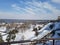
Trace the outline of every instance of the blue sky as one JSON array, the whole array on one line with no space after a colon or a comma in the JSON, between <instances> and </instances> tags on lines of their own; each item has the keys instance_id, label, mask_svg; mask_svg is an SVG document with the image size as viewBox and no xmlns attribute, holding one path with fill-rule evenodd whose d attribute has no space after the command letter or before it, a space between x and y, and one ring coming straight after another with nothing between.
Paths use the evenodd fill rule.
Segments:
<instances>
[{"instance_id":1,"label":"blue sky","mask_svg":"<svg viewBox=\"0 0 60 45\"><path fill-rule=\"evenodd\" d=\"M42 20L46 20L44 19L48 20L52 19L50 20L54 19L57 19L58 16L60 16L60 0L0 0L0 19L29 19Z\"/></svg>"}]
</instances>

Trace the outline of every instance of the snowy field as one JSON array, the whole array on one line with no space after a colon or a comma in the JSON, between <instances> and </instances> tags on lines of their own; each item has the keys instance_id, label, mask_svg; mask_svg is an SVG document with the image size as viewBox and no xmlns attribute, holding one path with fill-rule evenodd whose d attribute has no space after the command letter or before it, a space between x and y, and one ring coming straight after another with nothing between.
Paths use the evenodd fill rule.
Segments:
<instances>
[{"instance_id":1,"label":"snowy field","mask_svg":"<svg viewBox=\"0 0 60 45\"><path fill-rule=\"evenodd\" d=\"M35 39L39 40L49 33L52 32L52 31L53 30L48 27L54 23L49 23L42 28L43 29L38 30L38 34L39 32L38 36L35 36L35 32L31 30L33 30L33 25L31 25L31 28L26 30L24 33L22 33L19 31L16 35L15 41L26 40L35 40ZM60 31L56 31L54 36L51 38L58 38L59 37L60 39L60 36L57 35L57 33L60 33ZM60 28L60 23L55 23L55 25L53 29L55 29ZM6 31L6 27L0 27L0 31L3 31L1 32ZM55 43L55 45L60 45L60 40L56 40ZM46 45L52 45L52 41L48 41L47 40ZM6 39L7 35L3 36L3 40L6 41ZM30 43L22 43L25 45L30 45ZM10 44L13 45L23 45L21 44ZM41 44L35 44L38 45L43 45L43 43L39 43ZM1 35L3 35L6 33L1 33ZM38 26L37 24L36 27Z\"/></svg>"}]
</instances>

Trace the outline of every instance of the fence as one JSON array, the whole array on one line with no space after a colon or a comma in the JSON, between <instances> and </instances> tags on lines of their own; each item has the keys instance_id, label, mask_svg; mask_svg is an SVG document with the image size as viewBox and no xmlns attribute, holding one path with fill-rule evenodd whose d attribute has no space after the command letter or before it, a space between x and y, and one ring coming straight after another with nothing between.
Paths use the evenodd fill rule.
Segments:
<instances>
[{"instance_id":1,"label":"fence","mask_svg":"<svg viewBox=\"0 0 60 45\"><path fill-rule=\"evenodd\" d=\"M51 40L53 41L53 45L55 45L55 40L60 40L60 38L47 38L47 39L35 40L24 40L18 41L8 42L4 42L0 43L0 45L4 45L13 44L21 43L32 42L32 43L40 41L38 42L42 41L46 41Z\"/></svg>"}]
</instances>

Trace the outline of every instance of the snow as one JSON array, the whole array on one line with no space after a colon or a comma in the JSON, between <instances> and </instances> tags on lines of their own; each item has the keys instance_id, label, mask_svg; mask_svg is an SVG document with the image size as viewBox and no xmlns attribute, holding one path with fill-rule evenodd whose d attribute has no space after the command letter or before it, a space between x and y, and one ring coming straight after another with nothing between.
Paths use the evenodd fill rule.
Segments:
<instances>
[{"instance_id":1,"label":"snow","mask_svg":"<svg viewBox=\"0 0 60 45\"><path fill-rule=\"evenodd\" d=\"M42 38L47 35L47 34L51 32L52 31L45 30L41 32L40 32L38 36L31 39L32 40L36 40L34 39L38 40Z\"/></svg>"},{"instance_id":2,"label":"snow","mask_svg":"<svg viewBox=\"0 0 60 45\"><path fill-rule=\"evenodd\" d=\"M50 30L49 26L53 24L54 23L49 23L46 25L40 30L37 32L40 32L44 30Z\"/></svg>"},{"instance_id":3,"label":"snow","mask_svg":"<svg viewBox=\"0 0 60 45\"><path fill-rule=\"evenodd\" d=\"M60 31L56 31L54 36L51 38L56 38L60 37L58 34L59 32L60 34Z\"/></svg>"},{"instance_id":4,"label":"snow","mask_svg":"<svg viewBox=\"0 0 60 45\"><path fill-rule=\"evenodd\" d=\"M57 30L55 29L60 29L60 22L56 22L55 25L54 29Z\"/></svg>"},{"instance_id":5,"label":"snow","mask_svg":"<svg viewBox=\"0 0 60 45\"><path fill-rule=\"evenodd\" d=\"M6 27L5 26L1 26L3 27L0 27L0 31L2 32L6 31Z\"/></svg>"},{"instance_id":6,"label":"snow","mask_svg":"<svg viewBox=\"0 0 60 45\"><path fill-rule=\"evenodd\" d=\"M21 33L20 33L16 34L15 42L16 41L17 41L24 40L22 39L23 35L22 33Z\"/></svg>"},{"instance_id":7,"label":"snow","mask_svg":"<svg viewBox=\"0 0 60 45\"><path fill-rule=\"evenodd\" d=\"M31 40L37 39L38 40L42 38L46 35L52 31L53 30L48 27L53 23L48 23L48 24L44 26L41 30L38 31L39 35L36 37L36 35L33 39L32 37ZM48 29L49 29L49 30L48 31Z\"/></svg>"},{"instance_id":8,"label":"snow","mask_svg":"<svg viewBox=\"0 0 60 45\"><path fill-rule=\"evenodd\" d=\"M29 39L34 37L35 36L35 32L30 30L27 30L24 34L25 40L29 40Z\"/></svg>"},{"instance_id":9,"label":"snow","mask_svg":"<svg viewBox=\"0 0 60 45\"><path fill-rule=\"evenodd\" d=\"M59 32L60 34L60 22L56 22L54 28L55 31L56 29L55 36L54 34L53 38L57 38L60 37L58 34Z\"/></svg>"},{"instance_id":10,"label":"snow","mask_svg":"<svg viewBox=\"0 0 60 45\"><path fill-rule=\"evenodd\" d=\"M42 38L52 31L53 30L48 27L54 23L48 23L48 24L44 26L41 30L38 30L38 34L39 32L38 36L35 36L35 32L31 30L33 30L33 24L30 29L28 29L23 33L21 33L20 30L18 34L17 32L16 36L15 41L26 40L33 40L37 39L38 40ZM54 28L55 29L60 28L60 23L57 23L56 21ZM53 38L57 38L60 37L60 36L57 35L57 33L60 33L60 31L56 31L55 36L54 34ZM6 27L0 27L0 31L6 31ZM5 40L7 36L8 35L4 36L3 37L4 41L7 41ZM47 41L49 42L45 42L50 45L52 41ZM56 45L59 45L60 43L60 41L55 41L57 42ZM2 33L0 32L3 36L4 34L6 33ZM11 44L14 45L20 45L18 44ZM40 44L36 44L38 45L42 45L42 43ZM30 44L28 43L23 43L26 44ZM40 25L36 25L36 27L38 26Z\"/></svg>"},{"instance_id":11,"label":"snow","mask_svg":"<svg viewBox=\"0 0 60 45\"><path fill-rule=\"evenodd\" d=\"M3 40L6 42L7 35L5 35L4 37L3 35Z\"/></svg>"}]
</instances>

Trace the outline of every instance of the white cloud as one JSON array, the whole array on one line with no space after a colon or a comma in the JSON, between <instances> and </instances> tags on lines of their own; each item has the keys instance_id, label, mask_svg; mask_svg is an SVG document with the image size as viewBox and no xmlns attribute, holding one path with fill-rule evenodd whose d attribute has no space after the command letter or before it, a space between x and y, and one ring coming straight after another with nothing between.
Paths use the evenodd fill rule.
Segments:
<instances>
[{"instance_id":1,"label":"white cloud","mask_svg":"<svg viewBox=\"0 0 60 45\"><path fill-rule=\"evenodd\" d=\"M25 14L21 14L13 13L4 12L0 12L0 19L39 19L41 18L36 15L28 14L29 13Z\"/></svg>"},{"instance_id":2,"label":"white cloud","mask_svg":"<svg viewBox=\"0 0 60 45\"><path fill-rule=\"evenodd\" d=\"M28 12L27 16L32 18L35 19L33 18L44 19L49 19L47 18L51 19L49 18L53 19L59 16L60 14L60 10L57 9L47 2L41 3L43 2L38 2L35 1L31 2L27 2L25 3L27 6L25 9L18 6L17 6L14 8L19 7L18 9L21 8L21 9L26 11L27 12ZM47 13L45 9L44 11L44 8L48 9L52 11L52 13ZM40 14L39 12L40 10ZM14 6L14 5L13 4L13 6ZM31 7L28 7L29 6ZM25 12L25 14L26 14L26 13ZM55 16L55 17L54 18L54 16Z\"/></svg>"},{"instance_id":3,"label":"white cloud","mask_svg":"<svg viewBox=\"0 0 60 45\"><path fill-rule=\"evenodd\" d=\"M13 4L10 6L17 10L20 10L20 6L19 8L16 4Z\"/></svg>"},{"instance_id":4,"label":"white cloud","mask_svg":"<svg viewBox=\"0 0 60 45\"><path fill-rule=\"evenodd\" d=\"M54 15L55 13L55 15L59 14L60 16L60 10L56 9L57 8L53 6L47 2L41 3L43 2L32 2L34 3L31 2L26 3L30 5L28 6L34 5L31 7L34 7L38 10L36 11L40 10L42 13L46 13L47 14L46 10L44 10L45 8L51 11L52 11L51 16L53 12Z\"/></svg>"},{"instance_id":5,"label":"white cloud","mask_svg":"<svg viewBox=\"0 0 60 45\"><path fill-rule=\"evenodd\" d=\"M27 8L22 8L15 4L13 4L12 7L17 10L20 11L22 11L19 9L21 9L30 14L36 15L35 14L32 10L31 8L25 7Z\"/></svg>"},{"instance_id":6,"label":"white cloud","mask_svg":"<svg viewBox=\"0 0 60 45\"><path fill-rule=\"evenodd\" d=\"M57 9L47 2L41 3L43 2L38 2L34 1L32 2L28 2L24 3L26 4L26 7L24 8L22 8L18 5L20 4L13 4L11 5L14 10L19 11L15 13L11 12L13 13L9 12L11 13L5 12L0 12L0 18L5 18L18 19L42 19L40 20L49 19L57 19L58 16L60 16L60 10ZM51 10L53 12L51 13L46 12L46 10L45 9ZM23 12L25 13L18 13L22 10L25 10Z\"/></svg>"},{"instance_id":7,"label":"white cloud","mask_svg":"<svg viewBox=\"0 0 60 45\"><path fill-rule=\"evenodd\" d=\"M52 2L57 3L59 3L60 5L60 0L52 0Z\"/></svg>"}]
</instances>

